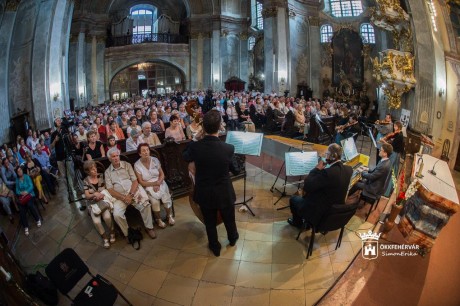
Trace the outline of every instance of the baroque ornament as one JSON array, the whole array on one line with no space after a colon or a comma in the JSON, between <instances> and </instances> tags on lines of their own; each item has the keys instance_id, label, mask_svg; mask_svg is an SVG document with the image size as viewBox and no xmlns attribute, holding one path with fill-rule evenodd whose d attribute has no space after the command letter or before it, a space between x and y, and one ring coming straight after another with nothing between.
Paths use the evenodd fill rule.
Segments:
<instances>
[{"instance_id":1,"label":"baroque ornament","mask_svg":"<svg viewBox=\"0 0 460 306\"><path fill-rule=\"evenodd\" d=\"M373 76L379 84L382 84L383 90L388 99L388 104L390 109L399 109L401 105L401 98L402 94L406 93L416 85L416 81L414 75L414 58L411 53L394 50L385 50L380 53L380 62L378 57L373 59Z\"/></svg>"},{"instance_id":2,"label":"baroque ornament","mask_svg":"<svg viewBox=\"0 0 460 306\"><path fill-rule=\"evenodd\" d=\"M376 26L392 33L394 46L400 50L394 50L390 49L380 52L380 59L376 57L372 60L373 68L373 77L376 79L377 83L382 85L383 91L388 100L388 105L389 109L399 109L401 106L401 96L417 85L414 75L414 57L411 52L413 51L412 34L410 30L409 15L401 8L399 0L376 0L376 7L371 10L371 22Z\"/></svg>"}]
</instances>

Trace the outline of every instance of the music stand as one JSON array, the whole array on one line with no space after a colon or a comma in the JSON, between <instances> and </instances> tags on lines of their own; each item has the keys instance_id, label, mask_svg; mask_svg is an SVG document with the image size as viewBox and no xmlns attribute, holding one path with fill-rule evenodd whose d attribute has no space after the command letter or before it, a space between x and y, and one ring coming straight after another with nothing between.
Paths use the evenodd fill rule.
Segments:
<instances>
[{"instance_id":1,"label":"music stand","mask_svg":"<svg viewBox=\"0 0 460 306\"><path fill-rule=\"evenodd\" d=\"M256 156L260 156L263 138L263 133L244 132L234 131L228 131L226 139L226 143L234 145L235 150L235 154L250 155ZM247 203L253 199L253 196L246 200L246 184L247 172L245 171L243 179L244 180L243 201L235 203L234 206L240 205L244 205L250 212L254 217L255 215L251 209Z\"/></svg>"},{"instance_id":2,"label":"music stand","mask_svg":"<svg viewBox=\"0 0 460 306\"><path fill-rule=\"evenodd\" d=\"M286 172L285 177L285 181L283 187L283 193L277 189L281 194L277 201L273 204L275 205L284 197L288 194L286 194L287 176L298 176L299 180L291 184L297 183L297 187L299 188L302 181L301 179L303 175L307 175L317 164L318 156L316 151L304 152L303 150L300 152L286 152L284 161L283 165L280 170L280 173L284 165ZM281 210L290 207L288 206L279 207L277 210ZM310 145L308 144L303 144L302 147L305 145Z\"/></svg>"}]
</instances>

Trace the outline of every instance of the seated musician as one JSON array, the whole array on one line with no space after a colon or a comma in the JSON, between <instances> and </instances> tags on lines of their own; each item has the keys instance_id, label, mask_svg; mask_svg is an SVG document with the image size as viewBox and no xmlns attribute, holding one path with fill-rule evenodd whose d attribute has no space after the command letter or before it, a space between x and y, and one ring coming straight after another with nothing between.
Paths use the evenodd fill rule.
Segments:
<instances>
[{"instance_id":1,"label":"seated musician","mask_svg":"<svg viewBox=\"0 0 460 306\"><path fill-rule=\"evenodd\" d=\"M376 139L377 144L377 148L376 155L377 153L376 159L377 164L380 160L380 156L379 152L381 145L380 139L384 137L393 130L393 125L391 120L391 116L390 114L386 114L384 120L377 120L375 123L375 128L377 129L378 133Z\"/></svg>"},{"instance_id":2,"label":"seated musician","mask_svg":"<svg viewBox=\"0 0 460 306\"><path fill-rule=\"evenodd\" d=\"M339 204L344 204L350 181L353 171L351 167L343 164L341 160L342 148L336 144L330 144L326 153L326 163L321 158L317 165L309 174L305 179L303 188L304 196L293 196L290 200L290 206L293 217L288 219L288 223L299 228L302 224L302 219L306 219L310 223L316 225L320 221L322 216L326 213L332 205ZM328 163L329 167L325 168Z\"/></svg>"},{"instance_id":3,"label":"seated musician","mask_svg":"<svg viewBox=\"0 0 460 306\"><path fill-rule=\"evenodd\" d=\"M381 149L379 153L381 158L381 159L374 169L367 171L362 171L361 176L364 180L356 183L350 191L349 193L350 195L359 190L363 190L363 195L372 197L376 198L380 196L385 192L385 188L387 185L388 180L391 180L391 162L389 158L393 151L393 147L387 143L383 143Z\"/></svg>"},{"instance_id":4,"label":"seated musician","mask_svg":"<svg viewBox=\"0 0 460 306\"><path fill-rule=\"evenodd\" d=\"M353 114L349 116L348 124L347 122L345 125L337 126L336 128L337 132L336 137L336 143L340 145L341 140L351 137L352 137L360 132L360 128L359 123L355 114Z\"/></svg>"},{"instance_id":5,"label":"seated musician","mask_svg":"<svg viewBox=\"0 0 460 306\"><path fill-rule=\"evenodd\" d=\"M398 121L394 123L394 132L388 134L379 141L382 143L388 143L392 145L393 149L393 153L389 156L390 162L391 160L392 169L396 177L398 177L399 171L400 157L404 155L404 137L402 131L402 123ZM388 187L385 193L386 197L390 195L393 185L391 179L388 185Z\"/></svg>"}]
</instances>

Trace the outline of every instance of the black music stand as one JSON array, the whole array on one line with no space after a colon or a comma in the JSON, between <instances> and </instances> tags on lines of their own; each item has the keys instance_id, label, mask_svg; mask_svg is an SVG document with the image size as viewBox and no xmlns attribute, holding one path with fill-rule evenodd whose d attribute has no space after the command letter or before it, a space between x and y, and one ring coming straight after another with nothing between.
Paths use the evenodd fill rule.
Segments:
<instances>
[{"instance_id":1,"label":"black music stand","mask_svg":"<svg viewBox=\"0 0 460 306\"><path fill-rule=\"evenodd\" d=\"M238 202L233 205L235 206L240 205L244 205L249 211L253 216L255 216L254 212L251 209L247 203L253 199L253 196L252 196L248 199L246 199L246 181L247 173L245 169L244 178L244 183L243 196L243 200L242 202Z\"/></svg>"},{"instance_id":2,"label":"black music stand","mask_svg":"<svg viewBox=\"0 0 460 306\"><path fill-rule=\"evenodd\" d=\"M236 154L249 155L260 156L261 149L263 137L263 134L259 133L241 132L231 131L227 134L226 143L234 145ZM240 205L244 205L250 212L254 217L255 215L251 209L247 203L253 199L253 196L246 200L246 187L247 173L245 170L244 176L244 180L243 201L235 203L234 206ZM248 140L246 136L251 134L256 136L253 139ZM260 143L253 143L258 140ZM255 149L255 151L251 151Z\"/></svg>"},{"instance_id":3,"label":"black music stand","mask_svg":"<svg viewBox=\"0 0 460 306\"><path fill-rule=\"evenodd\" d=\"M280 175L283 168L287 169L286 168L286 160L284 160L282 165L279 171L276 179L270 190L273 194L273 190L276 190L282 194L280 196L277 200L273 205L276 205L283 197L287 196L286 190L287 180L288 174L286 173L283 186L283 191L281 191L274 187ZM300 187L302 175L299 175L299 180L297 183L298 190ZM308 146L311 144L307 143L303 143L301 152L303 153L304 151L304 146ZM281 210L289 207L289 205L277 208L277 210ZM290 147L288 151L289 152L290 152L292 147Z\"/></svg>"}]
</instances>

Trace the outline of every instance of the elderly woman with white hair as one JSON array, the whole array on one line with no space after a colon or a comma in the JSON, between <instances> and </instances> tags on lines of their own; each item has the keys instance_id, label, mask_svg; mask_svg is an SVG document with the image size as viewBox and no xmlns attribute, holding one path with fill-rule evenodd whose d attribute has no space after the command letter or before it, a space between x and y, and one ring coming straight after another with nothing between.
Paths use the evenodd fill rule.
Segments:
<instances>
[{"instance_id":1,"label":"elderly woman with white hair","mask_svg":"<svg viewBox=\"0 0 460 306\"><path fill-rule=\"evenodd\" d=\"M126 152L137 150L137 148L143 141L138 132L137 129L132 129L130 135L130 136L126 141Z\"/></svg>"},{"instance_id":2,"label":"elderly woman with white hair","mask_svg":"<svg viewBox=\"0 0 460 306\"><path fill-rule=\"evenodd\" d=\"M164 179L165 177L160 163L158 159L150 155L150 150L148 144L145 143L140 145L137 150L140 157L140 159L135 163L134 168L139 184L144 187L151 203L155 221L160 228L165 228L166 224L162 221L160 213L160 199L163 203L165 208L167 221L170 226L175 225L175 220L173 219L171 207L172 207L172 201L167 184Z\"/></svg>"}]
</instances>

